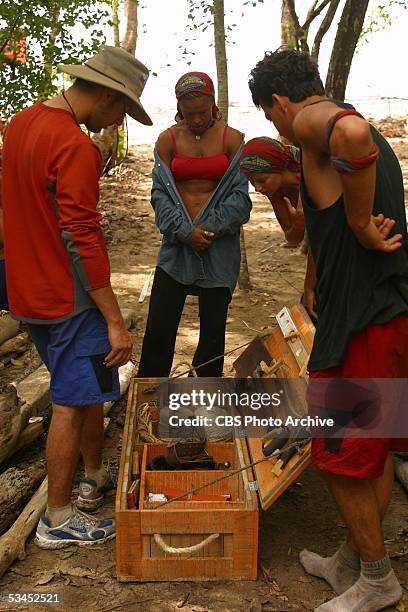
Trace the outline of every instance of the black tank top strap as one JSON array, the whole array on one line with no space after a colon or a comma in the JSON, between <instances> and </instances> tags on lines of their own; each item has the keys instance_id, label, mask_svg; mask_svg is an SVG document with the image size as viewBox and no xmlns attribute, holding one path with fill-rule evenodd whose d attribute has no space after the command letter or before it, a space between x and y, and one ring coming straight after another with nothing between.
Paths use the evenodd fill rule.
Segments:
<instances>
[{"instance_id":1,"label":"black tank top strap","mask_svg":"<svg viewBox=\"0 0 408 612\"><path fill-rule=\"evenodd\" d=\"M172 128L168 128L168 133L169 131L173 144L173 151L175 157L177 154L177 149L175 136L173 131Z\"/></svg>"},{"instance_id":2,"label":"black tank top strap","mask_svg":"<svg viewBox=\"0 0 408 612\"><path fill-rule=\"evenodd\" d=\"M347 108L340 111L331 117L327 123L326 128L326 143L328 147L329 145L331 135L334 127L338 120L346 116L350 115L354 115L364 119L364 117L354 109L350 108Z\"/></svg>"}]
</instances>

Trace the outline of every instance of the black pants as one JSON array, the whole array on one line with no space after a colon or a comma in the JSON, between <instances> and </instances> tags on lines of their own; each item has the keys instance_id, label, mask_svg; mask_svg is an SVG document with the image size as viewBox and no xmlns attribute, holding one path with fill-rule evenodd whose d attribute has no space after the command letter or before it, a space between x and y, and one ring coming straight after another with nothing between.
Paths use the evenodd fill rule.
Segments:
<instances>
[{"instance_id":1,"label":"black pants","mask_svg":"<svg viewBox=\"0 0 408 612\"><path fill-rule=\"evenodd\" d=\"M137 377L168 377L171 370L178 327L187 295L198 295L199 301L200 334L199 341L192 363L194 367L206 362L215 357L223 354L225 347L225 332L228 307L231 300L231 293L228 287L204 288L193 285L183 285L172 278L165 272L157 266L151 293L149 310L138 373ZM196 370L199 376L212 377L222 377L224 359L222 357L212 363Z\"/></svg>"}]
</instances>

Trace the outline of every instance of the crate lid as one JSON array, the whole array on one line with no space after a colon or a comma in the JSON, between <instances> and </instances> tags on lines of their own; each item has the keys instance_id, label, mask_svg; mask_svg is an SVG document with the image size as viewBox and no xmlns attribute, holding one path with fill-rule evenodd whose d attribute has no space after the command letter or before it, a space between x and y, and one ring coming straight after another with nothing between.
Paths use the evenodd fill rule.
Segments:
<instances>
[{"instance_id":1,"label":"crate lid","mask_svg":"<svg viewBox=\"0 0 408 612\"><path fill-rule=\"evenodd\" d=\"M243 378L247 376L290 378L298 379L296 385L287 385L289 398L288 409L292 402L296 404L296 414L307 415L307 406L305 397L307 383L304 376L314 337L314 327L304 307L299 303L290 308L284 308L276 316L278 324L268 336L263 338L257 337L241 355L234 364L238 376ZM310 441L290 458L279 474L279 464L274 460L261 462L253 468L260 504L264 510L268 509L290 485L294 483L310 463L311 449ZM252 463L263 458L263 439L259 438L247 438L247 444ZM266 351L268 358L264 359Z\"/></svg>"}]
</instances>

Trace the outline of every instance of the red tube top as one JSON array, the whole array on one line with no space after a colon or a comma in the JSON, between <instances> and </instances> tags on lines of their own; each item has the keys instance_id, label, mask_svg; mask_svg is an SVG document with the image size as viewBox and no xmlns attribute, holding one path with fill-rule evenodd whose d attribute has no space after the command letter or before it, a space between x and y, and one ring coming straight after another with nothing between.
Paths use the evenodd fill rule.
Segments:
<instances>
[{"instance_id":1,"label":"red tube top","mask_svg":"<svg viewBox=\"0 0 408 612\"><path fill-rule=\"evenodd\" d=\"M224 129L222 147L222 152L213 156L203 157L196 157L181 155L177 153L177 149L175 137L171 127L169 131L173 142L174 156L171 163L171 170L174 177L175 181L198 180L204 180L219 181L225 174L229 166L229 160L226 151L226 138L228 125Z\"/></svg>"}]
</instances>

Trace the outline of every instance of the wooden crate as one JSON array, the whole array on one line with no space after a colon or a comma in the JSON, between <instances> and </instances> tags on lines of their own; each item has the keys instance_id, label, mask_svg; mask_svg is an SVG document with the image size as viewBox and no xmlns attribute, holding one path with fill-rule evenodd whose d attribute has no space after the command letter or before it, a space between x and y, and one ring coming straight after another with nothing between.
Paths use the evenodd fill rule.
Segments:
<instances>
[{"instance_id":1,"label":"wooden crate","mask_svg":"<svg viewBox=\"0 0 408 612\"><path fill-rule=\"evenodd\" d=\"M208 494L230 494L231 501L220 502L184 501L175 501L162 508L156 508L157 504L145 503L145 496L150 492L160 492L161 486L176 487L185 490L198 486L225 474L222 470L173 471L169 472L146 470L152 457L169 452L165 445L157 444L134 445L136 407L142 399L143 391L152 381L135 380L131 382L123 441L122 454L116 502L116 550L117 576L119 581L212 580L255 580L257 576L258 532L258 505L256 495L250 488L249 481L253 479L252 470L246 470L202 490ZM216 462L230 461L232 470L250 462L247 449L240 439L233 442L207 442L207 450ZM139 502L136 508L129 509L127 495L131 480L133 454L136 449L141 457L140 473L141 477ZM216 533L220 535L200 550L191 552L164 552L160 546L160 536L167 546L178 549L194 546Z\"/></svg>"},{"instance_id":2,"label":"wooden crate","mask_svg":"<svg viewBox=\"0 0 408 612\"><path fill-rule=\"evenodd\" d=\"M153 457L167 452L163 444L150 444L136 445L135 440L137 407L146 402L151 402L154 434L157 423L157 407L153 404L158 398L157 379L133 379L130 386L116 501L116 552L117 576L119 581L209 580L253 580L257 579L258 525L259 505L266 510L295 481L310 462L310 443L304 447L304 452L291 458L280 476L276 476L268 460L202 490L208 494L230 494L232 500L227 502L175 501L161 508L145 503L147 493L158 493L163 486L187 490L210 481L224 473L220 471L153 471L145 469ZM290 342L296 342L296 338L285 339L278 326L268 338L256 338L235 363L237 376L243 378L251 376L261 362L285 362L273 375L283 378L297 378L301 373ZM233 442L207 442L207 449L217 462L230 461L233 470L263 458L262 440L257 437L244 440L238 439ZM289 309L308 357L312 346L314 329L306 312L300 304ZM137 507L129 509L127 496L132 480L132 463L135 449L140 455L140 489ZM164 552L162 541L169 547L179 549L197 545L215 532L219 536L199 551L185 552ZM300 393L293 398L300 413L307 414L303 388ZM213 379L203 379L208 384L217 384Z\"/></svg>"}]
</instances>

